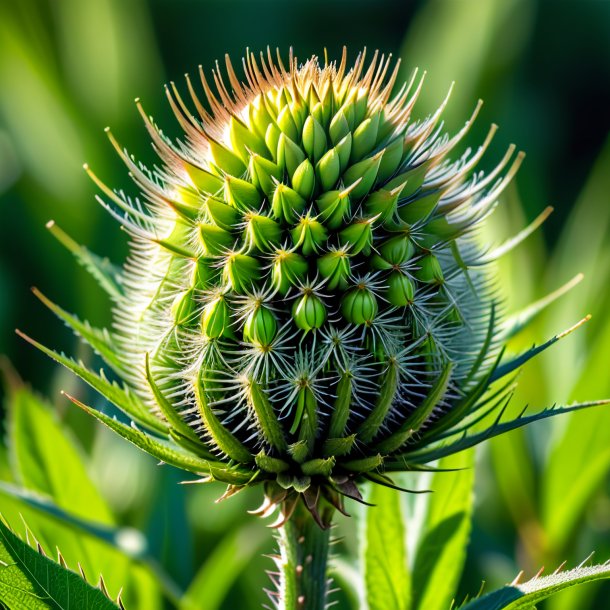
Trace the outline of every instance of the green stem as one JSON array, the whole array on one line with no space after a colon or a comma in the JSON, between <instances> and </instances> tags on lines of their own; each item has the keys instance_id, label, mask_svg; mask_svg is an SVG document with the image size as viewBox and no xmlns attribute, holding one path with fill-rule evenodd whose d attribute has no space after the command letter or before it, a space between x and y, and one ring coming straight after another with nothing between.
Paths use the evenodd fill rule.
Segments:
<instances>
[{"instance_id":1,"label":"green stem","mask_svg":"<svg viewBox=\"0 0 610 610\"><path fill-rule=\"evenodd\" d=\"M330 529L323 530L319 527L303 504L299 502L292 516L279 532L280 559L279 563L280 573L280 589L279 610L324 610L327 606L328 581L327 570L330 536Z\"/></svg>"}]
</instances>

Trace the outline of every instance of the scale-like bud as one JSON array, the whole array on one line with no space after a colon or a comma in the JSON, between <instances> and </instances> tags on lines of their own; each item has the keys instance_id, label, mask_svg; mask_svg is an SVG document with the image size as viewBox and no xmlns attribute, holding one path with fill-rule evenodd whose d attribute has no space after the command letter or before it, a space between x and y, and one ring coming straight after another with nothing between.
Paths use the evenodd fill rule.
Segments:
<instances>
[{"instance_id":1,"label":"scale-like bud","mask_svg":"<svg viewBox=\"0 0 610 610\"><path fill-rule=\"evenodd\" d=\"M519 154L509 167L512 148L487 180L476 168L495 129L477 151L453 153L478 111L454 138L443 134L440 110L419 121L410 116L420 88L413 80L391 97L398 71L376 53L367 66L363 52L349 69L345 53L339 63L310 59L301 65L292 55L286 63L247 56L244 78L238 78L227 58L229 85L218 70L212 76L220 91L217 97L204 79L208 111L188 81L198 120L182 98L169 98L186 136L179 146L167 139L137 103L161 160L162 170L145 173L110 135L143 196L131 200L95 181L120 212L115 214L136 244L123 273L89 255L85 263L115 301L116 325L114 334L93 330L54 306L55 310L87 340L125 382L125 390L53 352L49 353L78 373L138 423L135 429L88 408L96 417L162 461L228 484L232 490L262 482L269 500L281 507L284 520L301 500L323 527L331 504L341 509L344 496L360 499L357 484L364 479L391 486L390 472L417 469L426 463L531 420L533 416L495 426L481 435L473 429L481 409L502 405L507 390L486 394L491 383L513 371L537 350L502 361L501 341L511 333L495 306L494 257L510 248L494 251L481 241L479 229L522 160Z\"/></svg>"}]
</instances>

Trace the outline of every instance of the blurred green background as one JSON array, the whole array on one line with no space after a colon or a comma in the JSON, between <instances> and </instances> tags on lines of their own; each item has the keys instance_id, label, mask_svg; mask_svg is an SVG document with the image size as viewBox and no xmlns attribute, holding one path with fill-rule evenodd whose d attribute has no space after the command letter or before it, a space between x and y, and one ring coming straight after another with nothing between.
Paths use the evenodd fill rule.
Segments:
<instances>
[{"instance_id":1,"label":"blurred green background","mask_svg":"<svg viewBox=\"0 0 610 610\"><path fill-rule=\"evenodd\" d=\"M514 404L515 411L528 400L536 409L550 403L610 396L610 20L610 2L603 0L147 0L0 0L0 350L23 379L53 402L62 422L87 452L89 473L119 523L138 527L148 535L152 553L182 589L195 578L211 597L206 608L261 607L267 560L259 556L272 548L262 525L242 514L257 505L257 492L216 505L210 503L222 490L175 485L180 477L105 433L67 405L57 392L63 388L90 402L98 400L79 383L16 337L15 326L50 346L92 358L30 293L29 286L39 286L50 298L98 324L109 324L110 312L101 292L44 227L50 218L80 242L118 262L126 252L126 237L94 200L95 189L80 168L86 160L109 186L131 188L125 172L102 132L108 124L121 142L145 161L154 158L132 100L137 96L166 132L178 134L161 86L203 66L208 70L227 52L238 59L247 47L255 51L277 46L286 53L291 45L300 58L327 52L334 59L347 44L352 59L363 46L401 57L404 78L417 66L428 71L428 80L414 114L421 116L437 107L453 79L457 83L445 117L449 128L460 127L480 97L486 101L470 140L477 144L493 121L501 126L488 155L491 164L512 141L529 156L494 219L494 241L507 237L550 204L557 210L539 233L522 245L501 270L508 303L516 308L553 290L582 270L587 277L573 292L545 312L526 336L517 337L515 348L543 339L592 312L593 321L525 370ZM544 423L498 440L479 452L477 495L473 535L459 596L478 591L482 579L491 587L512 579L520 568L533 575L542 564L553 569L565 559L573 565L597 548L600 561L610 556L610 414L602 410ZM548 602L554 610L609 608L606 589L589 587ZM346 539L340 551L347 564L354 558L354 524L342 523ZM10 448L2 450L2 479L11 481ZM140 599L138 608L157 607Z\"/></svg>"}]
</instances>

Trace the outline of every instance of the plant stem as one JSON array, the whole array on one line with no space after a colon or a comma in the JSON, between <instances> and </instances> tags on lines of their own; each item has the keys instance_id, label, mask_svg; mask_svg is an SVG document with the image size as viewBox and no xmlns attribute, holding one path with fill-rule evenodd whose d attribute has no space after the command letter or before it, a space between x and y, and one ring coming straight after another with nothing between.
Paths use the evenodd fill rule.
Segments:
<instances>
[{"instance_id":1,"label":"plant stem","mask_svg":"<svg viewBox=\"0 0 610 610\"><path fill-rule=\"evenodd\" d=\"M330 529L322 530L317 524L307 509L299 502L292 516L279 532L280 559L279 563L280 573L279 610L324 610L327 606L328 581L327 574L330 534Z\"/></svg>"}]
</instances>

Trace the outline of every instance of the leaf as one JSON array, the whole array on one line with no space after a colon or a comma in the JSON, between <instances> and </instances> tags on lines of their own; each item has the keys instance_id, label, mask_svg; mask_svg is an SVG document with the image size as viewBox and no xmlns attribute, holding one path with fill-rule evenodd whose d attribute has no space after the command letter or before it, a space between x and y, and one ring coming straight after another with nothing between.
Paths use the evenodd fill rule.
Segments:
<instances>
[{"instance_id":1,"label":"leaf","mask_svg":"<svg viewBox=\"0 0 610 610\"><path fill-rule=\"evenodd\" d=\"M36 288L32 288L33 294L52 312L60 319L79 337L87 344L92 347L113 370L119 375L124 375L124 366L118 357L119 347L115 344L111 335L106 329L100 329L92 327L88 321L82 321L74 315L69 313L49 299Z\"/></svg>"},{"instance_id":2,"label":"leaf","mask_svg":"<svg viewBox=\"0 0 610 610\"><path fill-rule=\"evenodd\" d=\"M468 435L464 434L457 440L436 446L427 447L397 456L398 461L386 460L385 464L388 469L392 469L396 465L406 462L425 463L463 451L489 439L544 419L592 407L610 404L610 399L594 401L559 407L553 406L531 415L522 415L512 420L501 422L497 419L491 426L477 433Z\"/></svg>"},{"instance_id":3,"label":"leaf","mask_svg":"<svg viewBox=\"0 0 610 610\"><path fill-rule=\"evenodd\" d=\"M127 387L121 387L115 382L110 382L102 374L97 375L89 370L84 365L48 348L17 330L17 334L51 358L77 375L104 397L132 419L148 428L164 434L168 433L168 428L163 422L152 415L136 394Z\"/></svg>"},{"instance_id":4,"label":"leaf","mask_svg":"<svg viewBox=\"0 0 610 610\"><path fill-rule=\"evenodd\" d=\"M401 505L401 492L374 483L365 499L373 505L365 511L364 527L361 543L363 551L362 555L365 586L365 596L370 610L383 610L390 608L397 610L408 610L410 606L411 590L410 575L407 568L406 524Z\"/></svg>"},{"instance_id":5,"label":"leaf","mask_svg":"<svg viewBox=\"0 0 610 610\"><path fill-rule=\"evenodd\" d=\"M442 468L463 468L458 472L441 472L435 473L430 484L433 493L428 497L429 503L413 565L412 578L417 587L413 586L413 610L447 610L455 596L465 560L471 527L471 520L474 498L474 461L475 453L472 451L442 459L438 466Z\"/></svg>"},{"instance_id":6,"label":"leaf","mask_svg":"<svg viewBox=\"0 0 610 610\"><path fill-rule=\"evenodd\" d=\"M562 590L581 584L610 578L610 563L587 567L580 567L570 570L542 577L535 577L525 583L508 585L471 602L462 607L461 610L500 610L504 609L515 610L531 610L537 603Z\"/></svg>"},{"instance_id":7,"label":"leaf","mask_svg":"<svg viewBox=\"0 0 610 610\"><path fill-rule=\"evenodd\" d=\"M126 425L116 419L86 405L74 398L64 393L74 404L103 423L109 428L142 450L165 463L180 469L197 474L210 474L216 480L238 485L247 483L253 476L253 472L235 467L230 467L223 463L204 459L164 440L155 438L133 426Z\"/></svg>"},{"instance_id":8,"label":"leaf","mask_svg":"<svg viewBox=\"0 0 610 610\"><path fill-rule=\"evenodd\" d=\"M55 417L51 408L26 389L15 389L9 397L9 422L11 463L15 481L31 492L48 497L60 509L68 512L77 518L96 522L102 526L114 527L115 521L105 501L89 477L85 457L76 441ZM121 587L126 587L126 599L130 603L134 592L130 586L130 562L127 557L94 538L86 536L41 514L16 506L13 500L7 501L3 500L3 511L14 520L22 509L42 544L51 549L58 545L69 565L81 564L86 574L93 578L104 573L108 588L115 596Z\"/></svg>"},{"instance_id":9,"label":"leaf","mask_svg":"<svg viewBox=\"0 0 610 610\"><path fill-rule=\"evenodd\" d=\"M107 258L103 258L93 253L84 246L77 243L53 221L49 221L46 226L56 239L70 251L76 259L91 275L105 292L115 300L119 300L123 297L122 278L120 269L111 263Z\"/></svg>"},{"instance_id":10,"label":"leaf","mask_svg":"<svg viewBox=\"0 0 610 610\"><path fill-rule=\"evenodd\" d=\"M44 556L41 551L32 548L11 531L0 517L0 600L12 608L23 610L46 610L50 609L62 610L68 608L85 608L93 610L115 610L119 607L115 604L99 589L92 586L74 572Z\"/></svg>"},{"instance_id":11,"label":"leaf","mask_svg":"<svg viewBox=\"0 0 610 610\"><path fill-rule=\"evenodd\" d=\"M17 500L71 528L76 534L94 537L116 549L126 556L138 561L147 568L149 572L144 571L139 575L144 579L154 577L161 586L169 600L176 604L181 594L178 587L164 571L152 555L146 537L139 531L130 527L118 527L96 522L76 516L62 509L51 500L28 490L21 489L11 484L0 481L0 493Z\"/></svg>"},{"instance_id":12,"label":"leaf","mask_svg":"<svg viewBox=\"0 0 610 610\"><path fill-rule=\"evenodd\" d=\"M563 423L563 428L557 430L558 439L552 445L542 480L542 517L546 532L549 551L562 556L565 545L569 543L576 527L582 519L583 512L588 508L591 497L605 480L610 464L610 427L607 413L603 410L586 414ZM610 392L610 381L608 377L608 367L610 332L610 321L597 335L595 348L590 353L585 374L578 383L575 394L586 392L599 396Z\"/></svg>"},{"instance_id":13,"label":"leaf","mask_svg":"<svg viewBox=\"0 0 610 610\"><path fill-rule=\"evenodd\" d=\"M217 545L208 557L196 575L180 603L180 610L199 610L204 602L206 610L215 610L219 608L238 577L259 551L261 546L267 539L267 533L259 524L255 523L240 527L226 534Z\"/></svg>"}]
</instances>

